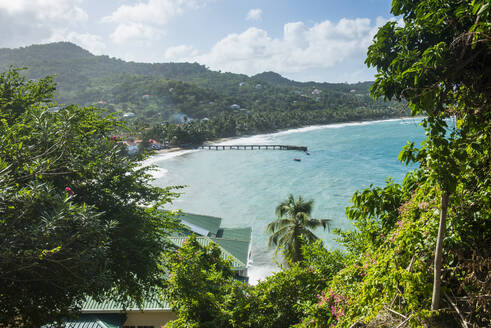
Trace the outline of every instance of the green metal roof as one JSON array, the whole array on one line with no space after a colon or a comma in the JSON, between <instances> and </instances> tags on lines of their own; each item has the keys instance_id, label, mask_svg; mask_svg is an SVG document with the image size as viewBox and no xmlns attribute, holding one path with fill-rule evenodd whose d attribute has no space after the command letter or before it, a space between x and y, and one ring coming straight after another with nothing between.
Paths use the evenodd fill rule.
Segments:
<instances>
[{"instance_id":1,"label":"green metal roof","mask_svg":"<svg viewBox=\"0 0 491 328\"><path fill-rule=\"evenodd\" d=\"M248 260L249 246L249 241L234 240L230 239L218 238L209 238L212 240L230 253L236 258L240 260L243 263L247 264Z\"/></svg>"},{"instance_id":2,"label":"green metal roof","mask_svg":"<svg viewBox=\"0 0 491 328\"><path fill-rule=\"evenodd\" d=\"M250 242L251 241L251 237L252 229L249 227L245 228L224 228L219 230L222 230L221 236L216 236L218 237L226 239L231 239Z\"/></svg>"},{"instance_id":3,"label":"green metal roof","mask_svg":"<svg viewBox=\"0 0 491 328\"><path fill-rule=\"evenodd\" d=\"M88 298L81 308L84 313L113 312L118 312L123 310L123 307L121 303L110 300L106 300L99 302L91 298ZM156 297L152 299L144 301L143 310L147 311L158 310L170 310L170 305L165 301L160 301ZM135 304L131 304L126 307L126 311L140 311L140 308Z\"/></svg>"},{"instance_id":4,"label":"green metal roof","mask_svg":"<svg viewBox=\"0 0 491 328\"><path fill-rule=\"evenodd\" d=\"M224 247L231 246L227 243L223 243L226 245L222 246L219 242L214 242L220 247L221 251L221 255L223 259L231 258L232 269L237 270L243 270L246 266L247 261L242 261L239 257L235 256L232 252ZM196 239L201 246L207 246L216 239L219 240L220 238L212 238L204 236L197 236ZM170 239L176 246L181 247L184 241L188 237L184 236L179 237L170 237ZM235 251L235 248L232 249Z\"/></svg>"},{"instance_id":5,"label":"green metal roof","mask_svg":"<svg viewBox=\"0 0 491 328\"><path fill-rule=\"evenodd\" d=\"M211 232L211 233L216 234L220 226L222 219L217 217L201 215L188 213L179 214L178 218L183 221L186 221L187 223L195 225L204 229Z\"/></svg>"},{"instance_id":6,"label":"green metal roof","mask_svg":"<svg viewBox=\"0 0 491 328\"><path fill-rule=\"evenodd\" d=\"M126 314L104 313L100 314L82 314L77 318L64 321L62 327L67 328L121 328L126 320ZM54 324L42 326L42 328L51 328L58 327L58 325Z\"/></svg>"}]
</instances>

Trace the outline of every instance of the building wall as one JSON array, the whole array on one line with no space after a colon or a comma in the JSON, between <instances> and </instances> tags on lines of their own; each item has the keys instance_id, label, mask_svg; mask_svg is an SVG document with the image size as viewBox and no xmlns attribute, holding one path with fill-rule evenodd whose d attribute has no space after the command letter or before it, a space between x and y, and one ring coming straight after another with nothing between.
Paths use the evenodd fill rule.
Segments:
<instances>
[{"instance_id":1,"label":"building wall","mask_svg":"<svg viewBox=\"0 0 491 328\"><path fill-rule=\"evenodd\" d=\"M157 328L164 327L169 321L177 319L177 315L170 311L142 312L139 311L135 312L127 312L127 319L124 326L152 326Z\"/></svg>"}]
</instances>

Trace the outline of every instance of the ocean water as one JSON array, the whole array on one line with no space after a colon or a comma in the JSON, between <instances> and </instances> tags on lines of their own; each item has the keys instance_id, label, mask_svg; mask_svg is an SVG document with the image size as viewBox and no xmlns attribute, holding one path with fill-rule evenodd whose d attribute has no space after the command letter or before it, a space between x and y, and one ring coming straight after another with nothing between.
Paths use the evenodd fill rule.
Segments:
<instances>
[{"instance_id":1,"label":"ocean water","mask_svg":"<svg viewBox=\"0 0 491 328\"><path fill-rule=\"evenodd\" d=\"M155 184L160 186L186 185L181 195L170 207L188 212L221 217L223 227L253 227L252 261L249 271L250 281L253 283L278 269L274 259L274 250L267 248L268 235L264 232L266 225L275 218L275 207L291 194L314 200L313 218L331 218L333 228L350 229L351 224L346 218L345 211L354 192L373 185L383 186L387 177L393 177L399 184L410 169L397 160L398 153L408 140L419 144L424 138L424 129L419 125L420 119L393 120L316 126L231 140L222 144L282 144L308 146L310 155L295 151L263 150L214 150L186 151L157 155L149 159L145 164L154 164L159 168L154 172ZM324 240L326 246L332 248L338 247L330 232L316 229L315 234ZM293 161L297 157L302 161Z\"/></svg>"}]
</instances>

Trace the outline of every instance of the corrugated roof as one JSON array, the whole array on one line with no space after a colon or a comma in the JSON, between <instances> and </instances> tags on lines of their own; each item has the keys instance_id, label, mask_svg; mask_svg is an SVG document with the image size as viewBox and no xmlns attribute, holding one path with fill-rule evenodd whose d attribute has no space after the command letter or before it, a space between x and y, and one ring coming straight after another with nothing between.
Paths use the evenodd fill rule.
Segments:
<instances>
[{"instance_id":1,"label":"corrugated roof","mask_svg":"<svg viewBox=\"0 0 491 328\"><path fill-rule=\"evenodd\" d=\"M91 298L88 298L82 307L82 311L86 313L91 312L97 313L98 312L115 312L122 311L123 307L121 303L110 300L106 300L99 302ZM170 310L170 305L165 301L161 301L154 297L153 299L145 301L143 306L143 310L149 311L154 310ZM126 311L140 311L140 308L135 304L131 304L126 307Z\"/></svg>"},{"instance_id":2,"label":"corrugated roof","mask_svg":"<svg viewBox=\"0 0 491 328\"><path fill-rule=\"evenodd\" d=\"M250 242L251 240L251 235L252 231L251 227L246 227L248 228L224 228L219 230L223 230L222 234L220 238L237 240Z\"/></svg>"},{"instance_id":3,"label":"corrugated roof","mask_svg":"<svg viewBox=\"0 0 491 328\"><path fill-rule=\"evenodd\" d=\"M241 270L245 268L247 261L243 261L238 257L236 256L223 246L217 242L215 243L220 247L221 251L222 258L225 259L230 258L231 260L232 268L235 270ZM204 236L197 236L196 239L200 245L204 246L208 246L212 242L213 242L212 238ZM170 237L170 239L176 246L181 247L184 241L188 237L183 236L181 237ZM225 244L226 247L229 244ZM219 237L215 239L220 239Z\"/></svg>"},{"instance_id":4,"label":"corrugated roof","mask_svg":"<svg viewBox=\"0 0 491 328\"><path fill-rule=\"evenodd\" d=\"M240 260L243 263L247 264L248 260L249 246L249 241L234 240L230 239L218 238L209 238L211 239L229 252L236 258Z\"/></svg>"},{"instance_id":5,"label":"corrugated roof","mask_svg":"<svg viewBox=\"0 0 491 328\"><path fill-rule=\"evenodd\" d=\"M69 319L66 321L64 321L62 327L67 328L121 328L126 320L126 314L104 313L99 314L81 314L78 318L74 319ZM54 324L42 326L42 328L51 328L58 327L58 325Z\"/></svg>"},{"instance_id":6,"label":"corrugated roof","mask_svg":"<svg viewBox=\"0 0 491 328\"><path fill-rule=\"evenodd\" d=\"M214 234L216 234L220 226L222 219L217 217L208 216L189 213L182 213L177 217L181 220L197 226L207 230Z\"/></svg>"}]
</instances>

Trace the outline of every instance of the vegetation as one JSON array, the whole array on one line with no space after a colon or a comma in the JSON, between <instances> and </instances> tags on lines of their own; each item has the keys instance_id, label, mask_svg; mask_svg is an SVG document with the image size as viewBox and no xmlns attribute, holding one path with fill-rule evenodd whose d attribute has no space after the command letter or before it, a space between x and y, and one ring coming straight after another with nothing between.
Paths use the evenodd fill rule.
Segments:
<instances>
[{"instance_id":1,"label":"vegetation","mask_svg":"<svg viewBox=\"0 0 491 328\"><path fill-rule=\"evenodd\" d=\"M399 157L403 163L417 162L418 168L407 174L401 185L389 179L384 187L372 187L355 193L345 215L353 222L353 231L336 231L343 252L331 252L323 248L319 242L303 246L303 260L253 286L240 286L241 290L221 297L227 300L241 300L236 303L218 302L224 316L223 327L489 327L491 323L489 312L491 280L491 256L489 248L491 233L491 111L490 104L491 34L489 1L479 0L412 1L408 0L393 0L392 13L403 18L403 26L391 21L380 28L368 53L367 64L378 68L377 78L371 89L374 96L407 100L413 115L427 114L423 124L428 136L419 149L412 143L404 147Z\"/></svg>"},{"instance_id":2,"label":"vegetation","mask_svg":"<svg viewBox=\"0 0 491 328\"><path fill-rule=\"evenodd\" d=\"M171 190L151 186L147 168L139 168L139 160L129 160L120 144L113 142L111 136L123 127L123 123L110 116L102 116L101 111L94 107L58 106L52 101L55 88L50 77L37 82L26 81L16 69L0 74L0 273L0 327L37 327L57 320L76 311L87 296L116 300L126 304L131 301L140 304L147 293L163 284L161 261L161 254L171 246L165 238L176 224L170 216L157 211L158 207L170 201L175 195Z\"/></svg>"},{"instance_id":3,"label":"vegetation","mask_svg":"<svg viewBox=\"0 0 491 328\"><path fill-rule=\"evenodd\" d=\"M100 107L123 118L139 133L160 141L165 137L166 141L176 145L197 144L208 139L274 131L278 129L355 120L378 119L408 115L406 104L396 101L372 100L369 96L370 81L353 84L337 83L294 82L272 72L266 72L250 77L239 74L214 72L199 64L175 63L149 64L126 62L105 56L95 56L71 43L62 42L44 45L38 45L17 49L0 49L0 68L6 70L10 65L29 68L26 72L28 78L39 79L47 75L53 75L58 87L57 101L61 103L75 103Z\"/></svg>"},{"instance_id":4,"label":"vegetation","mask_svg":"<svg viewBox=\"0 0 491 328\"><path fill-rule=\"evenodd\" d=\"M330 219L314 219L310 217L313 205L313 200L305 201L300 195L296 201L294 197L291 193L287 200L278 205L276 211L278 219L268 224L266 231L271 234L269 241L269 246L277 246L277 249L281 250L285 257L288 263L303 261L302 250L302 245L314 243L318 238L311 230L321 227L325 229L329 227Z\"/></svg>"},{"instance_id":5,"label":"vegetation","mask_svg":"<svg viewBox=\"0 0 491 328\"><path fill-rule=\"evenodd\" d=\"M304 315L303 308L298 305L303 302L311 303L316 301L318 292L327 286L325 278L317 273L316 269L308 266L311 261L315 262L313 255L307 255L301 264L295 263L286 271L280 272L253 286L234 280L228 262L220 257L220 252L216 244L204 247L198 244L194 237L190 237L185 245L175 254L169 254L169 261L167 265L171 270L168 289L164 291L165 297L170 297L172 308L180 315L178 319L168 325L174 327L290 327L300 322ZM341 266L339 253L329 253L317 242L311 246L316 249L315 258L327 260L324 271L336 272Z\"/></svg>"},{"instance_id":6,"label":"vegetation","mask_svg":"<svg viewBox=\"0 0 491 328\"><path fill-rule=\"evenodd\" d=\"M367 64L378 69L377 79L371 88L374 97L408 101L413 115L425 114L426 139L419 149L413 143L405 146L399 156L403 163L417 162L418 168L407 174L401 185L388 179L385 186L369 188L355 193L345 215L353 222L353 230L336 232L343 251L327 251L319 241L304 244L290 267L252 286L234 280L228 261L222 258L216 246L201 247L192 236L180 251L161 256L168 247L164 236L176 223L156 210L156 206L171 200L171 190L148 186L149 176L134 162L122 155L120 146L112 142L111 136L122 123L92 107L64 106L55 110L51 101L54 89L50 80L26 81L14 71L0 75L0 238L2 245L0 256L0 324L15 326L42 325L74 310L85 296L141 300L147 290L160 289L180 317L170 325L177 327L490 327L491 256L489 247L491 232L491 82L491 26L489 22L491 7L487 0L393 0L392 13L403 18L402 27L391 21L380 28L368 53ZM289 215L271 224L279 233L297 218L306 222L311 205L291 197L277 212ZM148 68L151 77L162 71L192 80L189 71L218 75L196 64L178 66L151 66L131 63L132 75ZM216 134L235 133L243 120L225 119L230 114L220 113L215 118ZM298 87L295 83L267 73L257 77L276 83L278 90L286 86ZM285 119L301 115L330 115L321 108L317 111L284 111ZM193 121L188 124L164 126L166 132L194 126L188 131L199 131L200 123ZM79 57L78 65L88 62L98 68L92 55L72 49ZM112 59L103 58L102 71L125 66ZM168 285L162 290L162 259L169 275ZM275 114L253 109L249 117ZM283 237L295 234L279 234L275 240L280 244ZM205 79L214 88L219 80ZM224 74L233 81L236 75Z\"/></svg>"},{"instance_id":7,"label":"vegetation","mask_svg":"<svg viewBox=\"0 0 491 328\"><path fill-rule=\"evenodd\" d=\"M435 252L432 310L438 310L440 299L440 278L442 266L442 247L445 235L447 214L451 196L455 193L460 179L468 170L468 156L472 156L469 147L475 150L481 150L480 146L489 146L489 144L476 144L475 138L488 132L489 126L491 84L489 80L490 67L491 29L489 22L491 9L488 1L461 1L455 0L442 4L436 1L427 1L417 4L406 1L393 1L393 13L404 17L405 27L398 27L393 23L386 24L378 33L368 53L367 64L377 67L379 72L372 90L375 97L381 96L408 100L413 114L428 113L428 118L425 122L428 135L425 145L419 150L408 144L400 158L407 162L420 162L430 181L440 189L440 214L438 234ZM455 116L458 120L458 127L448 135L445 118ZM489 160L489 153L484 153L484 160Z\"/></svg>"}]
</instances>

